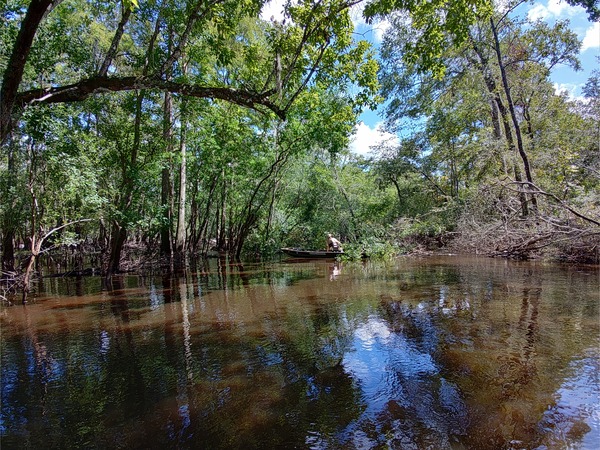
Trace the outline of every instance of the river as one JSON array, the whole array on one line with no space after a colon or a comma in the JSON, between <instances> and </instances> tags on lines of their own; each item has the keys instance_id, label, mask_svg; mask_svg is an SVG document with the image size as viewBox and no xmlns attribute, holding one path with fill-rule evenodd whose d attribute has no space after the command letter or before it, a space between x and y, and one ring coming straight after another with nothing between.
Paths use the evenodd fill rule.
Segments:
<instances>
[{"instance_id":1,"label":"river","mask_svg":"<svg viewBox=\"0 0 600 450\"><path fill-rule=\"evenodd\" d=\"M236 264L214 258L175 275L122 275L106 283L99 277L43 278L27 305L1 306L1 393L0 426L2 449L101 448L260 449L600 449L600 269L472 257L438 256L398 259L383 263L285 260L271 263Z\"/></svg>"}]
</instances>

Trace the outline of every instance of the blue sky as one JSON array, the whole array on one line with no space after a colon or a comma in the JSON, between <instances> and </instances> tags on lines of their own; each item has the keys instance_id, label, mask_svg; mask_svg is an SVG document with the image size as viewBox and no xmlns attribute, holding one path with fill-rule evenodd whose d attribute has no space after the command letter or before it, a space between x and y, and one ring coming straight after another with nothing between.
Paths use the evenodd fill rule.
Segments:
<instances>
[{"instance_id":1,"label":"blue sky","mask_svg":"<svg viewBox=\"0 0 600 450\"><path fill-rule=\"evenodd\" d=\"M516 15L534 20L541 19L551 24L558 20L568 19L572 29L583 43L579 56L583 70L577 72L566 66L555 67L551 75L551 79L555 86L556 91L565 91L572 97L577 97L581 95L581 89L586 82L593 70L599 67L600 47L600 22L593 23L589 21L583 8L570 6L563 0L539 0L522 3L515 11ZM397 137L381 132L382 117L378 111L366 111L361 116L351 148L353 152L364 155L368 154L371 146ZM361 39L368 39L377 46L381 39L387 27L385 22L372 25L367 25L362 18L362 5L353 8L352 16L357 32ZM263 16L266 20L271 17L281 20L284 0L273 0L263 8Z\"/></svg>"}]
</instances>

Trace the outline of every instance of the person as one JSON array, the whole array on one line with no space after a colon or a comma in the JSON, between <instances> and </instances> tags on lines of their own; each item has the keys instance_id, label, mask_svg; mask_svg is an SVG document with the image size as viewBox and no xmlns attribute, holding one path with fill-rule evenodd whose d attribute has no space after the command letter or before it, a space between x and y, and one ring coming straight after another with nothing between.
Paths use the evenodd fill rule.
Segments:
<instances>
[{"instance_id":1,"label":"person","mask_svg":"<svg viewBox=\"0 0 600 450\"><path fill-rule=\"evenodd\" d=\"M333 251L342 252L343 250L342 246L340 241L333 237L331 233L327 233L327 250L329 251Z\"/></svg>"}]
</instances>

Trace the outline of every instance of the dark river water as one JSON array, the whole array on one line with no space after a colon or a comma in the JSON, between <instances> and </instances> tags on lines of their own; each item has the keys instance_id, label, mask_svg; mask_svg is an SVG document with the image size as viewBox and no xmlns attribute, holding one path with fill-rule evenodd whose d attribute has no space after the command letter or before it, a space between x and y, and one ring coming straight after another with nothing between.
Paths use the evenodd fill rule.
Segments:
<instances>
[{"instance_id":1,"label":"dark river water","mask_svg":"<svg viewBox=\"0 0 600 450\"><path fill-rule=\"evenodd\" d=\"M1 306L1 449L64 449L68 448L293 449L600 449L600 273L597 267L576 268L538 263L455 257L404 258L385 263L335 263L331 261L288 261L241 265L215 259L177 275L115 277L108 286L98 277L43 279L28 305Z\"/></svg>"}]
</instances>

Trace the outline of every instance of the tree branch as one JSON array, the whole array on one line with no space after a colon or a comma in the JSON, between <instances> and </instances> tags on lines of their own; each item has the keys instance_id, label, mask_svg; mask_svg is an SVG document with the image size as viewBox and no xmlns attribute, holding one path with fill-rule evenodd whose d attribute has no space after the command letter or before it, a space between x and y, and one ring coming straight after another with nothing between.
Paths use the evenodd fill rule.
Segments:
<instances>
[{"instance_id":1,"label":"tree branch","mask_svg":"<svg viewBox=\"0 0 600 450\"><path fill-rule=\"evenodd\" d=\"M45 234L39 241L40 245L51 235L56 232L69 226L79 223L92 221L92 219L80 219L78 220L72 221L62 225L54 228Z\"/></svg>"},{"instance_id":2,"label":"tree branch","mask_svg":"<svg viewBox=\"0 0 600 450\"><path fill-rule=\"evenodd\" d=\"M36 103L58 103L82 101L95 94L101 93L127 91L145 89L166 91L192 97L218 99L259 111L261 106L270 110L283 120L285 119L285 111L269 100L269 96L275 93L273 90L262 93L258 93L226 87L206 87L163 80L152 77L93 77L70 85L45 89L35 89L18 94L16 103L22 107Z\"/></svg>"},{"instance_id":3,"label":"tree branch","mask_svg":"<svg viewBox=\"0 0 600 450\"><path fill-rule=\"evenodd\" d=\"M107 75L110 66L117 52L119 44L124 32L124 28L130 17L132 10L132 5L127 6L124 4L122 4L122 16L112 41L108 52L107 53L100 69L97 75L103 77Z\"/></svg>"},{"instance_id":4,"label":"tree branch","mask_svg":"<svg viewBox=\"0 0 600 450\"><path fill-rule=\"evenodd\" d=\"M555 201L561 206L576 216L586 221L596 225L600 227L600 222L584 215L575 210L569 206L563 201L555 195L551 193L546 192L542 190L537 186L533 183L529 182L514 182L511 184L525 185L536 190L531 192L534 194L540 194L551 198Z\"/></svg>"}]
</instances>

